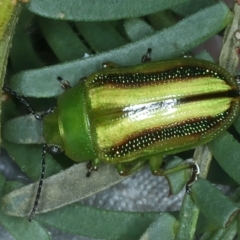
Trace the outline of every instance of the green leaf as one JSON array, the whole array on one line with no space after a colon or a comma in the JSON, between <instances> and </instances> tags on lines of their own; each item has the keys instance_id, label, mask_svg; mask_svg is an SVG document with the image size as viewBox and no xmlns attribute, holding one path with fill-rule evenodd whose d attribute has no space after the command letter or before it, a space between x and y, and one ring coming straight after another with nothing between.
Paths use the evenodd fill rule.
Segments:
<instances>
[{"instance_id":1,"label":"green leaf","mask_svg":"<svg viewBox=\"0 0 240 240\"><path fill-rule=\"evenodd\" d=\"M71 233L89 237L92 238L111 240L121 240L126 239L137 240L145 232L148 227L159 215L159 213L135 212L128 212L104 210L80 205L81 204L72 204L72 205L64 207L59 210L49 213L44 214L36 217L36 219L46 225L60 229ZM162 219L166 222L165 218Z\"/></svg>"},{"instance_id":2,"label":"green leaf","mask_svg":"<svg viewBox=\"0 0 240 240\"><path fill-rule=\"evenodd\" d=\"M16 3L14 3L14 1L3 0L2 2L1 0L0 15L0 84L1 88L2 88L6 72L7 63L9 52L11 45L11 41L14 33L14 29L17 21L20 10L20 5ZM2 91L0 91L0 98L3 99L2 96ZM1 143L1 127L0 129L0 145ZM1 114L1 109L0 112Z\"/></svg>"},{"instance_id":3,"label":"green leaf","mask_svg":"<svg viewBox=\"0 0 240 240\"><path fill-rule=\"evenodd\" d=\"M92 174L91 178L86 178L86 164L85 163L81 164L78 164L51 177L44 180L44 186L42 190L41 196L41 200L38 207L37 212L38 213L48 212L61 207L81 200L105 189L110 187L127 178L119 175L115 169L113 169L113 166L107 165L102 165L98 172ZM10 193L3 198L3 203L4 211L8 214L15 216L27 216L32 208L33 202L35 198L35 191L39 183L35 183L16 190ZM35 173L34 177L35 176L40 174ZM41 168L36 166L38 170ZM31 169L30 167L27 168Z\"/></svg>"},{"instance_id":4,"label":"green leaf","mask_svg":"<svg viewBox=\"0 0 240 240\"><path fill-rule=\"evenodd\" d=\"M97 53L107 51L121 46L127 43L127 42L117 30L108 22L76 22L75 25L79 32L84 38L87 42L90 47Z\"/></svg>"},{"instance_id":5,"label":"green leaf","mask_svg":"<svg viewBox=\"0 0 240 240\"><path fill-rule=\"evenodd\" d=\"M13 31L16 22L16 18L18 14L20 9L20 5L15 2L6 0L2 0L1 2L0 17L0 38L1 42L6 37L7 37L6 35ZM8 33L6 32L9 31Z\"/></svg>"},{"instance_id":6,"label":"green leaf","mask_svg":"<svg viewBox=\"0 0 240 240\"><path fill-rule=\"evenodd\" d=\"M237 221L238 219L237 224L237 230L238 236L240 236L240 216L238 215ZM239 239L239 237L237 238Z\"/></svg>"},{"instance_id":7,"label":"green leaf","mask_svg":"<svg viewBox=\"0 0 240 240\"><path fill-rule=\"evenodd\" d=\"M211 233L208 232L208 234L206 238L204 238L205 234L202 236L201 240L205 240L203 239L209 240L230 239L236 239L237 229L237 222L236 220L232 222L231 222L227 228L223 229L221 228Z\"/></svg>"},{"instance_id":8,"label":"green leaf","mask_svg":"<svg viewBox=\"0 0 240 240\"><path fill-rule=\"evenodd\" d=\"M125 20L124 24L125 30L127 35L131 41L135 41L139 40L144 37L146 37L152 34L154 34L155 30L148 24L142 19L138 18L131 18L133 19L129 19Z\"/></svg>"},{"instance_id":9,"label":"green leaf","mask_svg":"<svg viewBox=\"0 0 240 240\"><path fill-rule=\"evenodd\" d=\"M238 115L238 116L234 122L234 126L235 128L238 132L240 135L240 115Z\"/></svg>"},{"instance_id":10,"label":"green leaf","mask_svg":"<svg viewBox=\"0 0 240 240\"><path fill-rule=\"evenodd\" d=\"M196 55L196 58L208 61L213 62L214 62L214 61L211 55L209 55L211 54L206 51L204 51L200 52L200 53Z\"/></svg>"},{"instance_id":11,"label":"green leaf","mask_svg":"<svg viewBox=\"0 0 240 240\"><path fill-rule=\"evenodd\" d=\"M5 214L0 210L0 221L1 225L5 227L5 229L9 231L14 238L18 240L29 239L48 240L52 239L48 231L49 230L44 229L38 222L34 221L30 222L32 223L30 224L27 219L23 219L15 217L8 216Z\"/></svg>"},{"instance_id":12,"label":"green leaf","mask_svg":"<svg viewBox=\"0 0 240 240\"><path fill-rule=\"evenodd\" d=\"M23 8L20 14L18 23L17 24L15 30L14 37L12 42L12 46L10 52L10 57L11 65L13 69L14 72L16 72L33 68L37 68L45 66L44 65L40 58L34 50L33 44L32 43L32 39L29 38L29 26L31 26L34 16L33 14L26 10L26 8Z\"/></svg>"},{"instance_id":13,"label":"green leaf","mask_svg":"<svg viewBox=\"0 0 240 240\"><path fill-rule=\"evenodd\" d=\"M37 21L46 40L53 51L59 60L60 62L69 61L81 58L83 57L85 53L89 53L88 49L79 38L75 32L72 29L69 23L65 21L58 21L40 17L39 18L38 16Z\"/></svg>"},{"instance_id":14,"label":"green leaf","mask_svg":"<svg viewBox=\"0 0 240 240\"><path fill-rule=\"evenodd\" d=\"M188 194L185 194L183 202L180 210L179 219L179 226L178 231L177 231L175 240L183 240L187 239L189 240L193 239L195 231L199 213L199 211L195 204L191 198L192 197Z\"/></svg>"},{"instance_id":15,"label":"green leaf","mask_svg":"<svg viewBox=\"0 0 240 240\"><path fill-rule=\"evenodd\" d=\"M191 171L189 170L191 169L183 169L185 170L177 171L177 172L166 175L166 177L170 186L170 193L172 194L176 194L181 191L186 183L190 178ZM166 167L164 168L166 169L170 169L181 164L184 164L184 160L180 159L182 158L175 157L170 161L168 162Z\"/></svg>"},{"instance_id":16,"label":"green leaf","mask_svg":"<svg viewBox=\"0 0 240 240\"><path fill-rule=\"evenodd\" d=\"M58 19L66 20L83 21L99 21L113 20L125 18L130 18L137 17L150 14L151 13L164 10L172 7L176 5L187 1L185 0L180 0L176 1L172 0L161 0L157 1L153 0L148 0L146 7L146 1L142 0L130 0L132 1L124 0L119 1L107 0L98 1L96 0L90 0L86 1L82 0L68 0L67 2L63 0L54 1L42 0L41 1L35 0L31 0L28 5L28 9L33 12L39 15L51 18Z\"/></svg>"},{"instance_id":17,"label":"green leaf","mask_svg":"<svg viewBox=\"0 0 240 240\"><path fill-rule=\"evenodd\" d=\"M229 16L230 12L226 5L220 2L191 16L184 19L171 27L140 40L133 43L130 43L116 49L83 59L48 67L41 69L22 72L14 76L11 80L11 86L20 94L25 96L44 97L49 97L56 96L63 93L60 84L56 79L59 75L64 79L68 80L73 87L79 82L79 79L99 70L104 62L111 61L123 66L136 64L140 62L140 60L148 47L151 47L153 51L152 60L168 59L179 56L184 52L186 52L198 45L218 32L229 22ZM196 29L201 29L201 31L196 31ZM37 2L42 3L42 1Z\"/></svg>"},{"instance_id":18,"label":"green leaf","mask_svg":"<svg viewBox=\"0 0 240 240\"><path fill-rule=\"evenodd\" d=\"M225 185L232 186L237 186L238 184L224 171L216 160L215 157L211 162L210 168L209 171L208 180L213 183Z\"/></svg>"},{"instance_id":19,"label":"green leaf","mask_svg":"<svg viewBox=\"0 0 240 240\"><path fill-rule=\"evenodd\" d=\"M11 157L17 164L21 169L24 172L33 180L35 181L39 180L42 166L41 167L42 153L42 146L40 145L23 145L11 143L4 139L3 140L3 145L4 147L8 152ZM59 164L55 161L51 155L47 154L46 155L46 170L45 175L46 177L59 172L62 169Z\"/></svg>"},{"instance_id":20,"label":"green leaf","mask_svg":"<svg viewBox=\"0 0 240 240\"><path fill-rule=\"evenodd\" d=\"M224 45L223 45L219 60L219 65L226 69L226 70L230 72L230 74L235 75L237 67L238 67L239 59L238 51L235 50L240 48L239 47L239 38L237 35L236 29L240 28L239 27L240 15L240 9L239 4L235 4L234 9L234 14L232 22L228 27L226 30L226 34L224 36Z\"/></svg>"},{"instance_id":21,"label":"green leaf","mask_svg":"<svg viewBox=\"0 0 240 240\"><path fill-rule=\"evenodd\" d=\"M240 187L238 187L235 191L233 195L232 196L232 200L235 202L240 202Z\"/></svg>"},{"instance_id":22,"label":"green leaf","mask_svg":"<svg viewBox=\"0 0 240 240\"><path fill-rule=\"evenodd\" d=\"M36 118L32 115L25 115L27 116L23 116L12 119L5 123L3 129L3 134L4 138L10 142L14 143L23 144L41 144L45 143L45 141L43 135L43 122L41 121L36 120Z\"/></svg>"},{"instance_id":23,"label":"green leaf","mask_svg":"<svg viewBox=\"0 0 240 240\"><path fill-rule=\"evenodd\" d=\"M238 205L233 202L232 200L227 197L219 190L210 183L207 181L203 179L199 179L192 185L191 190L191 195L195 203L200 210L203 214L206 217L215 225L223 228L227 227L229 224L233 219L239 210L239 209Z\"/></svg>"},{"instance_id":24,"label":"green leaf","mask_svg":"<svg viewBox=\"0 0 240 240\"><path fill-rule=\"evenodd\" d=\"M236 182L240 183L240 167L239 163L240 149L240 145L238 141L230 134L226 132L216 139L210 142L208 145L214 156L218 162L220 166L224 169L224 171L228 173L228 175L232 177Z\"/></svg>"},{"instance_id":25,"label":"green leaf","mask_svg":"<svg viewBox=\"0 0 240 240\"><path fill-rule=\"evenodd\" d=\"M152 223L146 231L141 237L140 240L152 240L159 239L174 240L175 238L175 233L178 225L178 221L172 216L170 214L164 213L163 213Z\"/></svg>"},{"instance_id":26,"label":"green leaf","mask_svg":"<svg viewBox=\"0 0 240 240\"><path fill-rule=\"evenodd\" d=\"M30 225L27 219L23 219L6 215L2 210L2 208L0 208L0 224L5 227L5 229L9 231L13 236L16 240L29 239L49 240L52 238L51 237L48 231L41 226L40 224L35 221L33 221ZM1 191L0 194L1 199L2 197L3 192L5 192L5 182L4 178L3 178L0 173L0 189ZM16 183L10 183L8 185L13 185Z\"/></svg>"},{"instance_id":27,"label":"green leaf","mask_svg":"<svg viewBox=\"0 0 240 240\"><path fill-rule=\"evenodd\" d=\"M166 11L159 12L152 14L148 16L148 19L152 26L155 30L161 30L161 29L170 27L176 23L177 21L176 17L173 14L170 10L166 10Z\"/></svg>"},{"instance_id":28,"label":"green leaf","mask_svg":"<svg viewBox=\"0 0 240 240\"><path fill-rule=\"evenodd\" d=\"M199 210L196 205L193 201L191 197L191 191L190 194L185 194L181 208L179 216L179 227L176 236L176 240L194 239L194 235L196 228L197 220L199 223ZM196 148L194 154L193 159L198 165L200 169L200 174L198 174L202 177L206 177L208 172L209 166L212 156L207 146L203 145Z\"/></svg>"},{"instance_id":29,"label":"green leaf","mask_svg":"<svg viewBox=\"0 0 240 240\"><path fill-rule=\"evenodd\" d=\"M182 4L179 4L171 9L172 11L181 16L186 16L190 15L194 13L200 9L202 9L208 7L212 5L217 1L214 0L196 0L192 1L188 1Z\"/></svg>"}]
</instances>

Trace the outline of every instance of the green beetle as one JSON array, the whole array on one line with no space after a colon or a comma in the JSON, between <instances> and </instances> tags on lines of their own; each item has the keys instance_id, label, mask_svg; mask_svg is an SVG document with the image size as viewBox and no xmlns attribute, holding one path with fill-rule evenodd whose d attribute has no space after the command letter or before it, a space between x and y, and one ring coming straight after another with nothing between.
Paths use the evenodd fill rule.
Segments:
<instances>
[{"instance_id":1,"label":"green beetle","mask_svg":"<svg viewBox=\"0 0 240 240\"><path fill-rule=\"evenodd\" d=\"M83 82L61 95L58 100L58 107L50 114L44 118L44 135L46 143L54 145L65 151L65 154L75 161L80 162L97 158L101 161L111 164L123 164L137 159L144 160L156 155L165 155L180 152L210 141L218 134L229 127L238 113L240 106L239 90L237 82L228 72L216 65L207 61L192 59L183 59L160 62L148 63L131 67L105 69L91 75ZM153 174L157 174L158 168L152 167Z\"/></svg>"},{"instance_id":2,"label":"green beetle","mask_svg":"<svg viewBox=\"0 0 240 240\"><path fill-rule=\"evenodd\" d=\"M46 143L43 149L43 170L35 203L29 218L30 222L38 205L44 175L45 157L46 150L59 151L64 151L66 155L75 161L82 162L91 160L88 175L92 169L97 170L99 162L103 162L116 165L120 175L128 174L134 171L148 160L153 175L165 175L164 171L160 168L163 156L187 150L210 141L230 126L239 112L240 106L240 98L238 81L225 70L212 62L188 58L174 60L147 63L129 67L108 67L91 75L74 87L63 93L58 99L57 108L48 110L43 116L43 133ZM37 119L41 119L42 117L35 113L26 101L6 85L3 89L18 97L28 108L30 112L34 114ZM189 185L195 180L191 178ZM60 77L59 80L67 86ZM195 169L196 174L199 169Z\"/></svg>"}]
</instances>

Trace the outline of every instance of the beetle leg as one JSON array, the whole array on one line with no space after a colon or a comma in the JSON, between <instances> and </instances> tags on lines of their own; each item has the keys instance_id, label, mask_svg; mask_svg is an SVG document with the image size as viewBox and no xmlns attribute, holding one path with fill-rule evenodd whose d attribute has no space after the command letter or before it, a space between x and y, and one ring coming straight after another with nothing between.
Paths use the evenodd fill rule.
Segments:
<instances>
[{"instance_id":1,"label":"beetle leg","mask_svg":"<svg viewBox=\"0 0 240 240\"><path fill-rule=\"evenodd\" d=\"M147 161L145 160L136 160L136 161L129 163L120 163L116 165L117 170L119 174L120 175L122 176L126 176L131 174L135 172L144 165Z\"/></svg>"},{"instance_id":2,"label":"beetle leg","mask_svg":"<svg viewBox=\"0 0 240 240\"><path fill-rule=\"evenodd\" d=\"M36 113L33 109L30 104L24 97L20 95L9 86L10 85L4 84L2 90L7 92L11 94L13 96L17 98L22 104L26 106L28 111L32 114L34 115L37 120L42 120L44 117L45 116L53 112L53 108L50 108L41 114Z\"/></svg>"},{"instance_id":3,"label":"beetle leg","mask_svg":"<svg viewBox=\"0 0 240 240\"><path fill-rule=\"evenodd\" d=\"M161 167L163 160L163 156L161 155L158 155L154 156L149 159L149 163L151 171L153 175L157 175L161 174L163 170L162 171Z\"/></svg>"},{"instance_id":4,"label":"beetle leg","mask_svg":"<svg viewBox=\"0 0 240 240\"><path fill-rule=\"evenodd\" d=\"M100 162L99 159L95 158L97 159L92 160L87 163L87 170L86 177L90 177L92 171L98 171Z\"/></svg>"},{"instance_id":5,"label":"beetle leg","mask_svg":"<svg viewBox=\"0 0 240 240\"><path fill-rule=\"evenodd\" d=\"M189 193L191 192L190 188L192 184L196 181L198 176L200 172L200 169L198 165L195 161L191 160L187 160L186 163L189 164L189 167L192 168L192 173L191 177L188 181L186 185L186 192Z\"/></svg>"},{"instance_id":6,"label":"beetle leg","mask_svg":"<svg viewBox=\"0 0 240 240\"><path fill-rule=\"evenodd\" d=\"M57 79L61 84L62 89L67 90L71 88L71 87L70 83L66 80L65 80L59 76L58 75Z\"/></svg>"},{"instance_id":7,"label":"beetle leg","mask_svg":"<svg viewBox=\"0 0 240 240\"><path fill-rule=\"evenodd\" d=\"M63 79L62 77L58 76L57 79L60 83L61 84L61 88L66 91L67 90L73 87L71 85L69 82L69 81ZM88 78L85 77L83 77L79 79L79 82L82 82L86 80Z\"/></svg>"},{"instance_id":8,"label":"beetle leg","mask_svg":"<svg viewBox=\"0 0 240 240\"><path fill-rule=\"evenodd\" d=\"M149 160L150 162L150 167L153 174L154 175L163 176L180 171L186 169L192 169L192 173L190 179L187 181L186 186L186 192L188 193L192 192L190 190L191 185L196 181L200 171L199 167L195 161L191 160L187 160L180 164L174 167L167 169L166 170L161 168L161 163L160 165L161 159L159 159L159 156L154 156Z\"/></svg>"},{"instance_id":9,"label":"beetle leg","mask_svg":"<svg viewBox=\"0 0 240 240\"><path fill-rule=\"evenodd\" d=\"M142 56L141 62L144 63L152 61L151 60L151 54L152 50L153 49L149 48L147 49L147 53Z\"/></svg>"}]
</instances>

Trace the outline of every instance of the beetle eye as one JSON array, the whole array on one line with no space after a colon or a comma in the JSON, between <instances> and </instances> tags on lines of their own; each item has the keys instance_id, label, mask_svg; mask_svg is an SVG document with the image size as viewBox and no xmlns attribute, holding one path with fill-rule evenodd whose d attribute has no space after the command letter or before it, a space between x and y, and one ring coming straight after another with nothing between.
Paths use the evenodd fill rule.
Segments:
<instances>
[{"instance_id":1,"label":"beetle eye","mask_svg":"<svg viewBox=\"0 0 240 240\"><path fill-rule=\"evenodd\" d=\"M63 151L62 150L62 149L55 145L51 145L49 146L48 147L48 152L53 154L57 154Z\"/></svg>"}]
</instances>

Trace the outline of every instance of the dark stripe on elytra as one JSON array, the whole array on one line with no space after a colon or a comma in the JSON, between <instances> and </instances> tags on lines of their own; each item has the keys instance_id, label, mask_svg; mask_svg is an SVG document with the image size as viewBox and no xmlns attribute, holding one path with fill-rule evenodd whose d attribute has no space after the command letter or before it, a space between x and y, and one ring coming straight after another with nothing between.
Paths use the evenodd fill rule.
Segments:
<instances>
[{"instance_id":1,"label":"dark stripe on elytra","mask_svg":"<svg viewBox=\"0 0 240 240\"><path fill-rule=\"evenodd\" d=\"M227 98L235 98L240 96L239 90L232 89L224 92L207 93L199 95L195 95L181 98L177 99L179 100L178 104L182 104L196 101L200 101L213 99L229 97Z\"/></svg>"},{"instance_id":2,"label":"dark stripe on elytra","mask_svg":"<svg viewBox=\"0 0 240 240\"><path fill-rule=\"evenodd\" d=\"M175 82L180 81L184 81L188 79L198 78L205 77L212 77L221 79L226 81L226 78L221 74L214 70L201 67L191 66L184 66L182 67L178 67L167 70L157 72L149 73L134 73L118 74L120 73L112 74L108 74L110 73L105 74L103 73L96 76L90 84L90 87L97 86L109 85L117 87L133 87L151 85L155 85L164 83L169 81L173 81Z\"/></svg>"},{"instance_id":3,"label":"dark stripe on elytra","mask_svg":"<svg viewBox=\"0 0 240 240\"><path fill-rule=\"evenodd\" d=\"M214 117L207 117L191 119L186 120L179 123L172 124L168 126L166 125L159 128L150 129L142 132L132 138L120 143L118 146L114 146L110 149L105 151L105 156L112 158L124 156L135 151L138 151L155 143L173 138L181 138L187 135L185 134L194 136L196 138L200 137L202 133L206 134L210 131L215 128L216 129L227 116L230 112L227 110L219 114Z\"/></svg>"}]
</instances>

